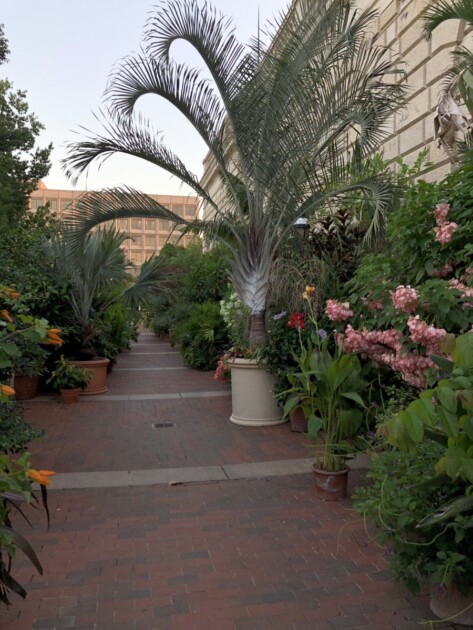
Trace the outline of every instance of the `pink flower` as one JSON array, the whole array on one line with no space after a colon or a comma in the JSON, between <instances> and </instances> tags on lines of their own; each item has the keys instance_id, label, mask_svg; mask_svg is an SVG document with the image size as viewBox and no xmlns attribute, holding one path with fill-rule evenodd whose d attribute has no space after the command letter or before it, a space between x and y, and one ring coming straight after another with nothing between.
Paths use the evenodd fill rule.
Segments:
<instances>
[{"instance_id":1,"label":"pink flower","mask_svg":"<svg viewBox=\"0 0 473 630\"><path fill-rule=\"evenodd\" d=\"M438 227L434 228L435 235L436 240L442 244L446 244L450 242L453 234L458 228L458 224L454 222L445 223Z\"/></svg>"},{"instance_id":2,"label":"pink flower","mask_svg":"<svg viewBox=\"0 0 473 630\"><path fill-rule=\"evenodd\" d=\"M418 296L417 291L409 286L399 285L394 292L391 292L391 299L393 304L396 309L400 310L405 313L411 313L417 308L418 304Z\"/></svg>"},{"instance_id":3,"label":"pink flower","mask_svg":"<svg viewBox=\"0 0 473 630\"><path fill-rule=\"evenodd\" d=\"M434 215L436 219L437 225L440 226L444 223L446 222L446 218L448 214L450 207L451 206L447 203L442 203L437 205L434 211Z\"/></svg>"},{"instance_id":4,"label":"pink flower","mask_svg":"<svg viewBox=\"0 0 473 630\"><path fill-rule=\"evenodd\" d=\"M327 300L325 312L331 321L339 322L344 321L353 315L353 311L348 307L350 306L348 302L342 303L336 300Z\"/></svg>"}]
</instances>

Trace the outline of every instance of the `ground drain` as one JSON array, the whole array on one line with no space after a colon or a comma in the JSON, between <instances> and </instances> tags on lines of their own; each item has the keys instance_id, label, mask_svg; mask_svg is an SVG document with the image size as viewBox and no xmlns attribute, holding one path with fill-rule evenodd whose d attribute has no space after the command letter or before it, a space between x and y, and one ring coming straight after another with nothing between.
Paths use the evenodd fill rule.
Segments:
<instances>
[{"instance_id":1,"label":"ground drain","mask_svg":"<svg viewBox=\"0 0 473 630\"><path fill-rule=\"evenodd\" d=\"M152 423L152 428L156 429L165 428L171 428L176 426L177 425L173 422L166 422L164 423Z\"/></svg>"}]
</instances>

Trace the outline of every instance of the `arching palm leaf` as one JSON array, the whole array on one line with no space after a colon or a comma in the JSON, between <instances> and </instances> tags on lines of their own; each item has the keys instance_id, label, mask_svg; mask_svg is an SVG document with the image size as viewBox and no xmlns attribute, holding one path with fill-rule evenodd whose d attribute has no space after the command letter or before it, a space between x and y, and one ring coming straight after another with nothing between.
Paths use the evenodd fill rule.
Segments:
<instances>
[{"instance_id":1,"label":"arching palm leaf","mask_svg":"<svg viewBox=\"0 0 473 630\"><path fill-rule=\"evenodd\" d=\"M252 313L251 345L265 340L263 321L271 268L280 243L298 217L309 217L353 190L364 190L372 197L375 209L366 238L374 238L383 228L383 213L391 193L388 177L365 175L362 164L386 135L390 114L403 103L404 89L399 83L399 73L388 59L384 48L373 45L366 35L374 15L371 11L356 12L350 0L300 0L285 20L277 20L268 38L280 31L273 43L265 46L260 39L247 49L236 40L231 23L206 4L200 7L196 0L171 0L161 2L147 24L143 54L126 58L111 77L107 89L109 123L103 136L93 136L70 145L66 164L70 173L82 173L92 162L115 153L126 153L148 160L188 183L204 202L205 220L189 224L134 190L121 189L89 194L71 219L76 231L75 244L95 224L115 218L132 216L168 218L188 230L198 230L227 244L231 265L231 276L237 291ZM152 93L170 102L190 121L207 145L223 183L225 193L213 199L177 157L153 135L148 124L134 118L134 108L140 97ZM203 80L199 72L171 61L170 48L175 40L184 40L192 45L208 67L214 86Z\"/></svg>"}]
</instances>

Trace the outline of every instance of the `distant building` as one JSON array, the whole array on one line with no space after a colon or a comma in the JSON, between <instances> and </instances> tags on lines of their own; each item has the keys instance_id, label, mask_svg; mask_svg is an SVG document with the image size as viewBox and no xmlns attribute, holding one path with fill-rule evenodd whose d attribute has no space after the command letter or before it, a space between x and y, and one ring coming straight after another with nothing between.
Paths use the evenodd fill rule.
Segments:
<instances>
[{"instance_id":1,"label":"distant building","mask_svg":"<svg viewBox=\"0 0 473 630\"><path fill-rule=\"evenodd\" d=\"M176 243L185 246L195 240L194 236L188 234L179 240L180 233L176 230L172 233L172 225L170 221L158 219L151 219L136 218L132 219L119 219L112 222L118 230L125 232L131 236L133 240L129 239L123 244L128 260L139 266L152 255L159 252L167 242ZM48 189L41 180L37 189L33 192L30 198L30 210L33 211L49 202L51 210L59 216L71 210L84 191ZM158 202L176 214L188 220L194 219L198 214L198 196L148 195L154 200Z\"/></svg>"}]
</instances>

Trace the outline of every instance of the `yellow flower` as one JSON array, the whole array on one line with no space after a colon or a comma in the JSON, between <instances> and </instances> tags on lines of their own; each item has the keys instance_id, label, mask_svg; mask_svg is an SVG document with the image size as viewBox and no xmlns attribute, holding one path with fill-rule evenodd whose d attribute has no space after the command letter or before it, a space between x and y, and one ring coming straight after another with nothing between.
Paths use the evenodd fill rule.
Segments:
<instances>
[{"instance_id":1,"label":"yellow flower","mask_svg":"<svg viewBox=\"0 0 473 630\"><path fill-rule=\"evenodd\" d=\"M9 313L6 309L3 309L1 312L2 317L11 323L13 321Z\"/></svg>"},{"instance_id":2,"label":"yellow flower","mask_svg":"<svg viewBox=\"0 0 473 630\"><path fill-rule=\"evenodd\" d=\"M13 388L8 385L0 385L0 391L4 394L8 396L11 396L15 395L15 391Z\"/></svg>"},{"instance_id":3,"label":"yellow flower","mask_svg":"<svg viewBox=\"0 0 473 630\"><path fill-rule=\"evenodd\" d=\"M30 469L28 472L29 476L35 481L36 481L42 485L46 485L47 486L51 484L49 477L56 474L54 471Z\"/></svg>"}]
</instances>

